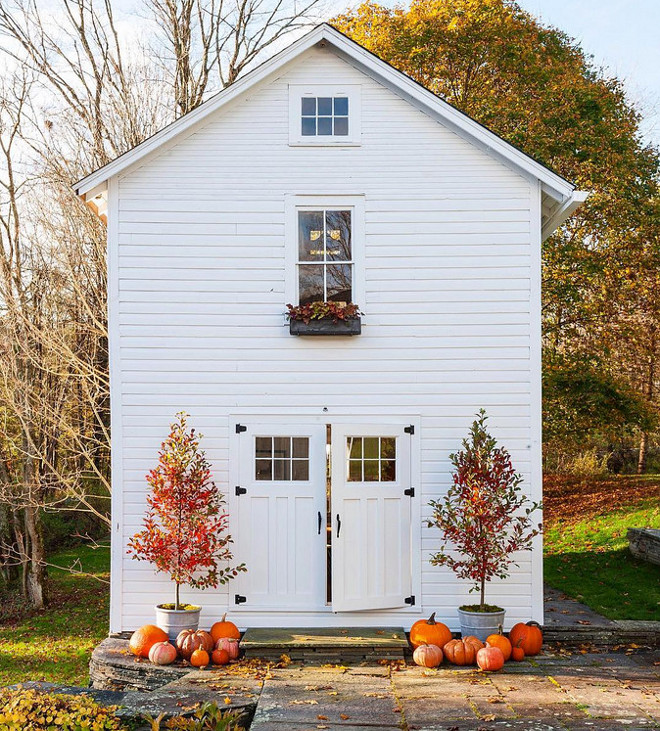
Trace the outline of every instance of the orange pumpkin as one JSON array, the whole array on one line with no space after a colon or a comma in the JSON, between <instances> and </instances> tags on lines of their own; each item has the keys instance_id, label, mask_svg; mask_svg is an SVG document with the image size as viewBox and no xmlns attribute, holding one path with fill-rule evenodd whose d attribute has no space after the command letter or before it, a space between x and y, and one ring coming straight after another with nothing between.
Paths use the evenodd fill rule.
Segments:
<instances>
[{"instance_id":1,"label":"orange pumpkin","mask_svg":"<svg viewBox=\"0 0 660 731\"><path fill-rule=\"evenodd\" d=\"M220 621L213 624L211 628L210 633L215 644L220 638L230 638L240 640L241 635L237 626L233 622L225 620L227 615L226 612Z\"/></svg>"},{"instance_id":2,"label":"orange pumpkin","mask_svg":"<svg viewBox=\"0 0 660 731\"><path fill-rule=\"evenodd\" d=\"M177 658L177 651L175 647L168 642L156 642L151 648L148 656L151 663L158 665L168 665L174 662Z\"/></svg>"},{"instance_id":3,"label":"orange pumpkin","mask_svg":"<svg viewBox=\"0 0 660 731\"><path fill-rule=\"evenodd\" d=\"M212 660L214 664L219 665L227 665L230 661L230 657L227 651L223 649L215 649L212 654Z\"/></svg>"},{"instance_id":4,"label":"orange pumpkin","mask_svg":"<svg viewBox=\"0 0 660 731\"><path fill-rule=\"evenodd\" d=\"M213 639L208 632L201 630L184 630L177 635L176 645L180 653L185 659L190 660L192 655L195 650L200 649L204 650L207 654L213 651L214 644Z\"/></svg>"},{"instance_id":5,"label":"orange pumpkin","mask_svg":"<svg viewBox=\"0 0 660 731\"><path fill-rule=\"evenodd\" d=\"M538 654L541 650L543 642L543 636L540 626L537 622L531 621L526 623L519 623L514 626L509 633L509 638L513 647L521 647L526 656L533 656Z\"/></svg>"},{"instance_id":6,"label":"orange pumpkin","mask_svg":"<svg viewBox=\"0 0 660 731\"><path fill-rule=\"evenodd\" d=\"M190 662L192 666L197 667L205 667L209 664L210 660L209 654L206 650L202 649L195 649L190 658Z\"/></svg>"},{"instance_id":7,"label":"orange pumpkin","mask_svg":"<svg viewBox=\"0 0 660 731\"><path fill-rule=\"evenodd\" d=\"M449 628L445 624L435 621L435 612L426 620L419 620L412 625L410 632L410 641L413 649L423 644L433 644L441 648L452 639L452 634Z\"/></svg>"},{"instance_id":8,"label":"orange pumpkin","mask_svg":"<svg viewBox=\"0 0 660 731\"><path fill-rule=\"evenodd\" d=\"M487 646L479 650L476 657L479 668L483 671L499 671L503 666L505 661L502 651L497 647Z\"/></svg>"},{"instance_id":9,"label":"orange pumpkin","mask_svg":"<svg viewBox=\"0 0 660 731\"><path fill-rule=\"evenodd\" d=\"M487 637L486 644L493 647L497 647L502 651L504 658L504 662L508 661L511 656L512 650L512 644L506 636L501 631L497 634L493 634Z\"/></svg>"},{"instance_id":10,"label":"orange pumpkin","mask_svg":"<svg viewBox=\"0 0 660 731\"><path fill-rule=\"evenodd\" d=\"M223 650L227 652L230 659L237 659L239 655L239 644L237 640L233 638L221 638L216 641L215 648L217 650Z\"/></svg>"},{"instance_id":11,"label":"orange pumpkin","mask_svg":"<svg viewBox=\"0 0 660 731\"><path fill-rule=\"evenodd\" d=\"M468 636L463 639L452 640L445 645L443 649L444 654L448 661L456 665L462 666L475 664L477 652L484 647L483 643L474 636Z\"/></svg>"},{"instance_id":12,"label":"orange pumpkin","mask_svg":"<svg viewBox=\"0 0 660 731\"><path fill-rule=\"evenodd\" d=\"M522 647L517 646L512 648L512 659L517 662L523 661L525 657L525 653Z\"/></svg>"},{"instance_id":13,"label":"orange pumpkin","mask_svg":"<svg viewBox=\"0 0 660 731\"><path fill-rule=\"evenodd\" d=\"M144 625L133 633L129 642L129 649L135 656L147 658L153 645L159 642L167 642L169 638L166 632L154 625Z\"/></svg>"},{"instance_id":14,"label":"orange pumpkin","mask_svg":"<svg viewBox=\"0 0 660 731\"><path fill-rule=\"evenodd\" d=\"M431 645L424 644L419 646L414 650L413 659L416 664L423 667L433 668L439 666L443 659L443 652L441 648L435 645Z\"/></svg>"}]
</instances>

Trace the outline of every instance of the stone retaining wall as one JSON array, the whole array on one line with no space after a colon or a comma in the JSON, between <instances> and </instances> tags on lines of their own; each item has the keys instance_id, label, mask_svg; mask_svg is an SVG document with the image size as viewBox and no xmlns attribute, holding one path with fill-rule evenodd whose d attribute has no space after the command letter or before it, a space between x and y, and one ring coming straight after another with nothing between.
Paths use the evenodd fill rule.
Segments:
<instances>
[{"instance_id":1,"label":"stone retaining wall","mask_svg":"<svg viewBox=\"0 0 660 731\"><path fill-rule=\"evenodd\" d=\"M660 530L652 529L649 528L645 529L629 528L627 532L627 536L631 553L638 558L660 565Z\"/></svg>"}]
</instances>

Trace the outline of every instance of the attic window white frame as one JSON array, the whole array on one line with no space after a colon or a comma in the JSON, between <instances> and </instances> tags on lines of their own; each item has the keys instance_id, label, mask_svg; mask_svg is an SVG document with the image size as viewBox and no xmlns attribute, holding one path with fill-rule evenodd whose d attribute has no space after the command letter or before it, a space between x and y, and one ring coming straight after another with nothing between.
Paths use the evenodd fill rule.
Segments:
<instances>
[{"instance_id":1,"label":"attic window white frame","mask_svg":"<svg viewBox=\"0 0 660 731\"><path fill-rule=\"evenodd\" d=\"M365 299L366 284L365 279L365 212L364 195L357 194L349 195L300 195L286 195L285 206L285 302L297 305L299 301L298 282L298 255L299 251L298 228L298 215L299 211L322 210L350 210L352 227L351 237L352 253L352 299L360 308L361 312L366 314ZM366 322L363 316L362 323Z\"/></svg>"},{"instance_id":2,"label":"attic window white frame","mask_svg":"<svg viewBox=\"0 0 660 731\"><path fill-rule=\"evenodd\" d=\"M359 146L361 142L361 87L357 85L289 85L289 146L318 147L342 147ZM326 135L302 136L302 100L304 96L314 98L325 97L336 98L345 96L348 100L348 135Z\"/></svg>"}]
</instances>

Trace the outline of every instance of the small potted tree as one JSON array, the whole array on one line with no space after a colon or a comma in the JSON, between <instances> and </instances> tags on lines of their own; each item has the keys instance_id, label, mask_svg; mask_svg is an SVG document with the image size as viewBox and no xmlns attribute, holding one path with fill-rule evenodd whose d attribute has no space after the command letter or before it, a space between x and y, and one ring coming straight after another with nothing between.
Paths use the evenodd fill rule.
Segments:
<instances>
[{"instance_id":1,"label":"small potted tree","mask_svg":"<svg viewBox=\"0 0 660 731\"><path fill-rule=\"evenodd\" d=\"M174 583L174 602L160 604L156 606L157 625L173 639L184 629L198 629L201 607L182 603L180 599L180 587L186 585L200 589L223 585L246 569L243 564L231 568L229 564L233 558L229 545L233 542L227 531L228 518L223 497L211 479L210 466L200 446L200 436L187 427L187 414L180 412L171 427L169 435L162 444L157 465L146 477L152 491L147 497L148 508L143 521L143 528L129 541L128 552L134 559L151 561L157 572L166 572Z\"/></svg>"},{"instance_id":2,"label":"small potted tree","mask_svg":"<svg viewBox=\"0 0 660 731\"><path fill-rule=\"evenodd\" d=\"M452 484L444 498L430 502L434 517L427 524L439 528L446 543L430 558L431 565L450 567L459 579L465 579L472 583L470 591L480 591L480 604L462 606L458 609L462 635L474 635L483 641L503 625L505 613L504 608L485 604L485 585L493 578L506 579L514 562L513 552L531 550L533 540L541 531L541 525L534 527L531 514L541 507L540 503L530 503L521 490L522 477L514 470L508 450L500 447L486 429L487 416L482 408L473 424L468 438L463 441L461 450L450 456L454 469Z\"/></svg>"}]
</instances>

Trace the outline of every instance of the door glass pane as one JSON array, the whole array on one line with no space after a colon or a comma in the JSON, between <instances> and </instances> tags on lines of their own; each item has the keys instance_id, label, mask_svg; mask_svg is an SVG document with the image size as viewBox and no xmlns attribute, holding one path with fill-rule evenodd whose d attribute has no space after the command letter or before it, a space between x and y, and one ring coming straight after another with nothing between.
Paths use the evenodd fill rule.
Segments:
<instances>
[{"instance_id":1,"label":"door glass pane","mask_svg":"<svg viewBox=\"0 0 660 731\"><path fill-rule=\"evenodd\" d=\"M274 437L274 457L277 458L287 458L287 459L291 457L291 437Z\"/></svg>"},{"instance_id":2,"label":"door glass pane","mask_svg":"<svg viewBox=\"0 0 660 731\"><path fill-rule=\"evenodd\" d=\"M297 437L293 437L293 458L304 458L308 457L309 453L309 439L305 437L301 438Z\"/></svg>"},{"instance_id":3,"label":"door glass pane","mask_svg":"<svg viewBox=\"0 0 660 731\"><path fill-rule=\"evenodd\" d=\"M362 481L362 460L350 460L349 463L348 477L348 481Z\"/></svg>"},{"instance_id":4,"label":"door glass pane","mask_svg":"<svg viewBox=\"0 0 660 731\"><path fill-rule=\"evenodd\" d=\"M364 457L370 459L378 459L379 455L379 441L377 437L366 437L364 440Z\"/></svg>"},{"instance_id":5,"label":"door glass pane","mask_svg":"<svg viewBox=\"0 0 660 731\"><path fill-rule=\"evenodd\" d=\"M305 481L309 480L309 460L305 459L294 459L292 462L292 480L297 481Z\"/></svg>"},{"instance_id":6,"label":"door glass pane","mask_svg":"<svg viewBox=\"0 0 660 731\"><path fill-rule=\"evenodd\" d=\"M289 481L291 478L290 460L278 459L274 459L274 480L279 481Z\"/></svg>"},{"instance_id":7,"label":"door glass pane","mask_svg":"<svg viewBox=\"0 0 660 731\"><path fill-rule=\"evenodd\" d=\"M358 459L362 457L362 437L349 437L347 442L348 450L348 455L350 459Z\"/></svg>"},{"instance_id":8,"label":"door glass pane","mask_svg":"<svg viewBox=\"0 0 660 731\"><path fill-rule=\"evenodd\" d=\"M370 482L379 481L379 460L364 460L364 482Z\"/></svg>"},{"instance_id":9,"label":"door glass pane","mask_svg":"<svg viewBox=\"0 0 660 731\"><path fill-rule=\"evenodd\" d=\"M255 479L258 481L272 481L272 460L267 460L257 459L255 465Z\"/></svg>"},{"instance_id":10,"label":"door glass pane","mask_svg":"<svg viewBox=\"0 0 660 731\"><path fill-rule=\"evenodd\" d=\"M396 481L396 475L395 460L384 460L380 462L380 482L391 482Z\"/></svg>"},{"instance_id":11,"label":"door glass pane","mask_svg":"<svg viewBox=\"0 0 660 731\"><path fill-rule=\"evenodd\" d=\"M266 458L270 459L272 456L272 437L256 437L255 453L257 458Z\"/></svg>"}]
</instances>

